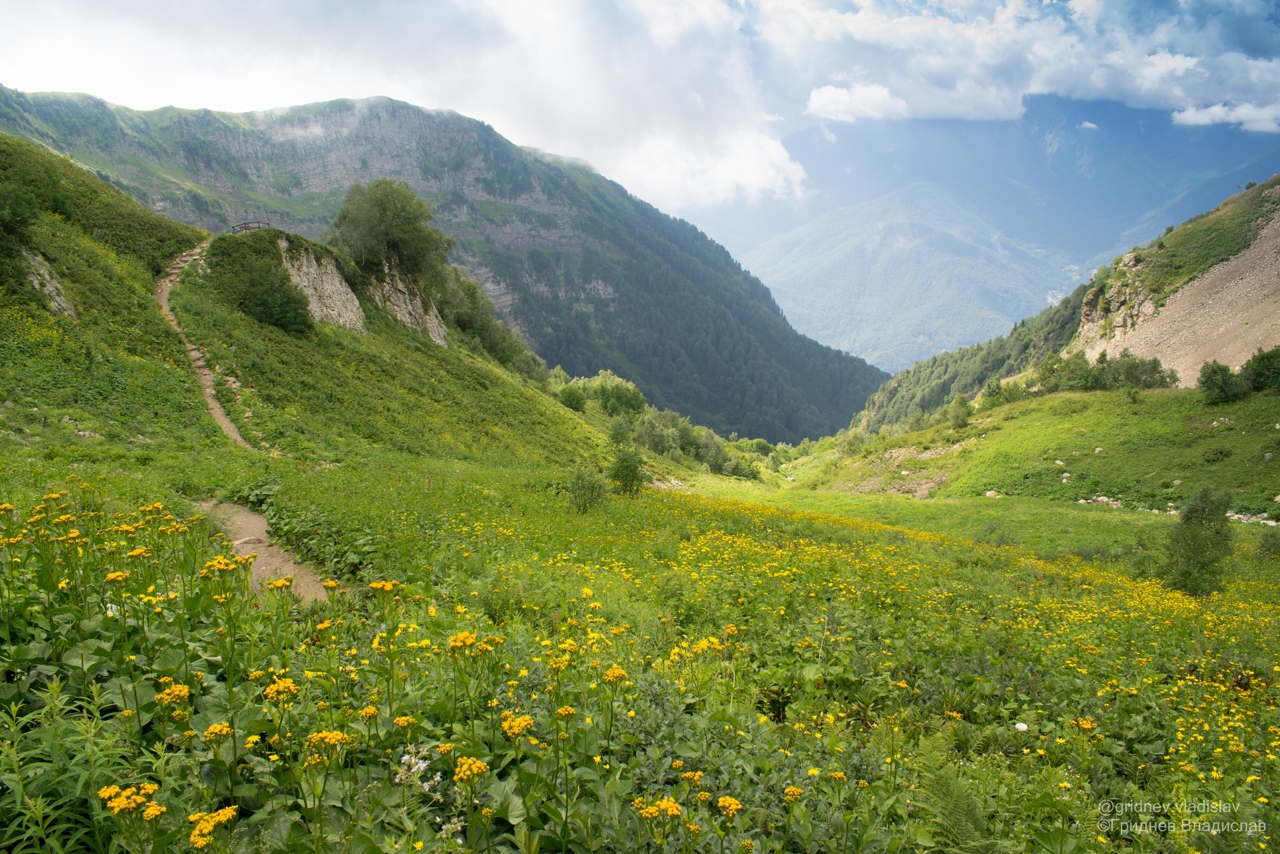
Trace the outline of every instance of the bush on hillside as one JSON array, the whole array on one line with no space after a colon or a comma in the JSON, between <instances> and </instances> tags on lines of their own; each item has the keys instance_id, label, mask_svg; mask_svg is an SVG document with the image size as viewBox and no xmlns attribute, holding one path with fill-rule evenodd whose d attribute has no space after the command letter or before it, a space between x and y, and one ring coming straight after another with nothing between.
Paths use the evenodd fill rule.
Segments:
<instances>
[{"instance_id":1,"label":"bush on hillside","mask_svg":"<svg viewBox=\"0 0 1280 854\"><path fill-rule=\"evenodd\" d=\"M439 297L447 282L447 255L453 245L453 240L429 224L435 214L430 205L418 197L406 182L383 178L366 185L358 182L349 189L343 205L332 226L331 239L347 251L358 266L370 275L380 276L388 265L392 265L418 283L432 298Z\"/></svg>"},{"instance_id":2,"label":"bush on hillside","mask_svg":"<svg viewBox=\"0 0 1280 854\"><path fill-rule=\"evenodd\" d=\"M1230 367L1215 361L1205 362L1201 369L1197 386L1208 405L1216 405L1237 401L1248 395L1249 389L1243 376L1233 372Z\"/></svg>"},{"instance_id":3,"label":"bush on hillside","mask_svg":"<svg viewBox=\"0 0 1280 854\"><path fill-rule=\"evenodd\" d=\"M1231 552L1231 532L1227 515L1230 503L1230 494L1224 491L1216 491L1207 485L1202 487L1181 507L1179 523L1169 532L1165 548L1165 561L1161 574L1167 585L1190 595L1203 596L1221 589L1223 561Z\"/></svg>"},{"instance_id":4,"label":"bush on hillside","mask_svg":"<svg viewBox=\"0 0 1280 854\"><path fill-rule=\"evenodd\" d=\"M1241 370L1241 375L1247 388L1252 392L1257 392L1269 390L1280 392L1280 346L1266 351L1260 348L1244 365Z\"/></svg>"},{"instance_id":5,"label":"bush on hillside","mask_svg":"<svg viewBox=\"0 0 1280 854\"><path fill-rule=\"evenodd\" d=\"M579 514L584 514L603 501L607 492L605 480L594 466L579 463L571 473L564 487L571 507Z\"/></svg>"},{"instance_id":6,"label":"bush on hillside","mask_svg":"<svg viewBox=\"0 0 1280 854\"><path fill-rule=\"evenodd\" d=\"M287 272L282 267L264 262L254 262L248 269L242 306L243 312L260 322L272 325L292 335L301 335L310 331L314 324L309 309L307 297L292 282Z\"/></svg>"},{"instance_id":7,"label":"bush on hillside","mask_svg":"<svg viewBox=\"0 0 1280 854\"><path fill-rule=\"evenodd\" d=\"M645 476L643 468L643 459L639 451L633 447L623 447L617 449L614 458L609 467L607 473L608 479L614 483L615 489L620 495L633 496L637 494L645 480Z\"/></svg>"},{"instance_id":8,"label":"bush on hillside","mask_svg":"<svg viewBox=\"0 0 1280 854\"><path fill-rule=\"evenodd\" d=\"M969 425L969 417L973 412L973 408L967 399L962 394L957 394L948 408L948 419L952 428L957 429L961 429Z\"/></svg>"},{"instance_id":9,"label":"bush on hillside","mask_svg":"<svg viewBox=\"0 0 1280 854\"><path fill-rule=\"evenodd\" d=\"M1135 356L1126 348L1118 359L1109 359L1105 350L1099 354L1097 361L1091 365L1083 352L1077 352L1066 358L1054 353L1047 356L1037 367L1035 377L1042 392L1076 390L1097 390L1131 388L1147 389L1173 387L1177 382L1177 373L1171 369L1164 369L1158 358L1143 359Z\"/></svg>"},{"instance_id":10,"label":"bush on hillside","mask_svg":"<svg viewBox=\"0 0 1280 854\"><path fill-rule=\"evenodd\" d=\"M578 412L585 411L586 395L580 387L573 385L565 385L558 391L558 398L563 405L572 410Z\"/></svg>"},{"instance_id":11,"label":"bush on hillside","mask_svg":"<svg viewBox=\"0 0 1280 854\"><path fill-rule=\"evenodd\" d=\"M305 334L313 328L307 298L292 282L287 271L283 267L278 240L283 233L273 229L238 235L223 235L215 238L206 253L207 272L205 280L225 302L259 322L269 324L295 335Z\"/></svg>"}]
</instances>

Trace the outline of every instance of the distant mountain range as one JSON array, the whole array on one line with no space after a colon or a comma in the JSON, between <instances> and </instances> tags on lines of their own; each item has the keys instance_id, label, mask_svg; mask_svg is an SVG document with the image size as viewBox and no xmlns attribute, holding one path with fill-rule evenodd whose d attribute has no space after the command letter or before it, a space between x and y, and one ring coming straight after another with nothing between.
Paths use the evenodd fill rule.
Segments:
<instances>
[{"instance_id":1,"label":"distant mountain range","mask_svg":"<svg viewBox=\"0 0 1280 854\"><path fill-rule=\"evenodd\" d=\"M953 347L989 339L1086 279L1097 266L1219 202L1248 181L1262 181L1280 170L1280 135L1246 132L1227 126L1190 127L1174 124L1167 112L1134 109L1110 102L1081 102L1047 96L1028 99L1024 116L1018 121L923 120L871 121L805 130L784 140L793 158L805 167L813 193L801 203L779 202L697 211L690 215L734 251L771 288L784 312L800 331L892 370Z\"/></svg>"},{"instance_id":2,"label":"distant mountain range","mask_svg":"<svg viewBox=\"0 0 1280 854\"><path fill-rule=\"evenodd\" d=\"M718 431L785 442L827 435L845 426L887 374L861 360L803 337L790 326L767 289L719 246L690 224L665 215L581 164L516 147L484 123L450 112L432 111L384 98L330 102L259 113L233 114L171 108L140 113L85 95L27 94L0 87L0 130L38 142L70 157L162 214L216 231L240 220L265 218L278 226L314 237L326 230L352 183L386 177L405 181L435 206L437 224L458 241L454 257L477 276L505 318L547 362L582 376L607 368L636 383L654 405L674 409Z\"/></svg>"}]
</instances>

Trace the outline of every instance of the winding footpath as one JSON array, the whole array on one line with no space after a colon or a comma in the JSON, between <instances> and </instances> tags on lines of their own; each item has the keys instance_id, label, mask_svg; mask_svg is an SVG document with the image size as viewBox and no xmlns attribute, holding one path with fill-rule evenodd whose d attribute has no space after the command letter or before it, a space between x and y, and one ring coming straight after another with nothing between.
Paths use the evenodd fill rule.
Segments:
<instances>
[{"instance_id":1,"label":"winding footpath","mask_svg":"<svg viewBox=\"0 0 1280 854\"><path fill-rule=\"evenodd\" d=\"M291 553L269 543L267 519L260 514L237 504L207 502L197 505L231 536L236 556L255 555L252 570L253 581L259 588L272 581L285 578L291 579L290 587L303 603L328 600L327 592L319 578L311 569L299 563ZM215 394L215 378L198 349L188 341L169 305L169 296L181 273L186 267L202 258L209 240L175 258L165 275L155 285L155 296L164 315L179 336L196 372L210 414L227 437L242 447L252 450L222 407Z\"/></svg>"},{"instance_id":2,"label":"winding footpath","mask_svg":"<svg viewBox=\"0 0 1280 854\"><path fill-rule=\"evenodd\" d=\"M165 275L156 283L155 295L163 313L180 338L195 369L201 389L211 415L227 437L242 447L251 449L225 411L216 397L213 372L208 368L201 352L188 341L169 305L169 296L179 276L187 266L201 258L211 242L206 241L198 246L178 256Z\"/></svg>"}]
</instances>

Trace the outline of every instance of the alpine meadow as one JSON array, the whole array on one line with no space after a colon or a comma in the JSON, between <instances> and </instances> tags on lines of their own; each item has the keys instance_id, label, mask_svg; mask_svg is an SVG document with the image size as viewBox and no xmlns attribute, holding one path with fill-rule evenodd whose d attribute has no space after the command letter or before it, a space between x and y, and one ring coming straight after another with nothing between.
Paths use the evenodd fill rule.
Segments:
<instances>
[{"instance_id":1,"label":"alpine meadow","mask_svg":"<svg viewBox=\"0 0 1280 854\"><path fill-rule=\"evenodd\" d=\"M483 123L383 99L315 105L272 115L113 108L91 98L1 92L0 179L0 847L8 852L1027 852L1230 852L1274 850L1280 819L1280 484L1279 177L1264 180L1104 266L1070 296L990 342L934 356L894 376L795 333L764 287L694 226L666 217L585 166L516 148ZM341 121L415 128L414 178L338 150L272 147L263 126ZM243 199L259 200L276 225L228 216ZM1186 340L1197 342L1195 371L1171 369ZM300 169L305 159L346 158L344 169ZM1230 317L1196 312L1211 297Z\"/></svg>"}]
</instances>

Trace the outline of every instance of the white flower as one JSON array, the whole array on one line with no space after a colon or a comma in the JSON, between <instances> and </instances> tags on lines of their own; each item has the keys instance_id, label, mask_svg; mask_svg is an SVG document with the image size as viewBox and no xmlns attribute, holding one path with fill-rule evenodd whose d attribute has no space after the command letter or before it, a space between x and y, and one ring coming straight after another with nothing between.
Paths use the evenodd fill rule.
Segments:
<instances>
[{"instance_id":1,"label":"white flower","mask_svg":"<svg viewBox=\"0 0 1280 854\"><path fill-rule=\"evenodd\" d=\"M1026 732L1029 728L1027 724L1022 722L1016 722L1014 726L1017 731L1022 732Z\"/></svg>"}]
</instances>

